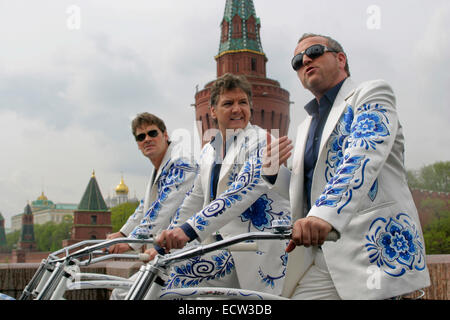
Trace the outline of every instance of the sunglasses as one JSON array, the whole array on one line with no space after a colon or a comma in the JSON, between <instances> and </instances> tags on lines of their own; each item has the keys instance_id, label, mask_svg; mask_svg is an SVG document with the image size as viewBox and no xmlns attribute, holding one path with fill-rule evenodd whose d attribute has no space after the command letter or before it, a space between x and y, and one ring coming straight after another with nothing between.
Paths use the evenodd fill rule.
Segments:
<instances>
[{"instance_id":1,"label":"sunglasses","mask_svg":"<svg viewBox=\"0 0 450 320\"><path fill-rule=\"evenodd\" d=\"M152 130L151 130L146 133L142 133L138 135L135 137L137 142L138 141L140 142L144 141L147 135L152 138L154 138L158 136L158 130L154 129Z\"/></svg>"},{"instance_id":2,"label":"sunglasses","mask_svg":"<svg viewBox=\"0 0 450 320\"><path fill-rule=\"evenodd\" d=\"M298 71L303 65L303 58L305 54L310 58L313 59L317 58L321 56L326 52L340 52L335 50L334 50L320 44L316 44L311 46L302 52L294 56L291 62L292 66L295 71Z\"/></svg>"}]
</instances>

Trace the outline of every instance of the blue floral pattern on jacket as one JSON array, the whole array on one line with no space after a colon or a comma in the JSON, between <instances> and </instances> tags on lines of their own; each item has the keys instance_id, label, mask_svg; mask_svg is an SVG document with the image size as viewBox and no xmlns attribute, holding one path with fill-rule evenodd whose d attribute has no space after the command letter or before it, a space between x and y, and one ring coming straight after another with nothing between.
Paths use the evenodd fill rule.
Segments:
<instances>
[{"instance_id":1,"label":"blue floral pattern on jacket","mask_svg":"<svg viewBox=\"0 0 450 320\"><path fill-rule=\"evenodd\" d=\"M365 246L369 254L369 259L370 263L374 263L387 274L394 277L398 277L403 275L409 270L423 270L426 265L423 242L420 236L420 232L409 216L404 213L399 213L396 217L387 219L383 218L377 218L370 225L368 234L364 237L368 241Z\"/></svg>"},{"instance_id":2,"label":"blue floral pattern on jacket","mask_svg":"<svg viewBox=\"0 0 450 320\"><path fill-rule=\"evenodd\" d=\"M271 205L274 201L268 198L267 194L263 194L262 196L255 201L253 205L248 208L245 212L241 214L241 220L244 222L249 221L249 225L248 230L250 231L251 224L258 230L263 232L266 228L271 229L272 223L274 216L280 217L286 214L282 212L277 213L272 211L272 207Z\"/></svg>"},{"instance_id":3,"label":"blue floral pattern on jacket","mask_svg":"<svg viewBox=\"0 0 450 320\"><path fill-rule=\"evenodd\" d=\"M211 259L208 259L203 256L200 256L189 259L187 262L178 264L175 265L169 279L165 285L165 289L194 287L199 285L204 281L223 278L230 274L235 268L235 263L230 253L226 250L222 250L211 256Z\"/></svg>"},{"instance_id":4,"label":"blue floral pattern on jacket","mask_svg":"<svg viewBox=\"0 0 450 320\"><path fill-rule=\"evenodd\" d=\"M325 206L336 207L345 196L345 202L337 209L338 215L344 207L348 205L352 199L354 190L358 189L365 183L365 168L370 159L364 155L359 151L349 152L353 149L360 148L376 150L376 145L384 142L384 138L390 134L387 125L390 122L386 115L387 110L382 106L378 104L373 105L369 104L364 104L358 107L355 114L352 106L348 106L332 133L327 146L328 150L326 162L325 177L327 183L324 190L315 203L316 207ZM367 196L374 202L378 188L378 182L376 179Z\"/></svg>"},{"instance_id":5,"label":"blue floral pattern on jacket","mask_svg":"<svg viewBox=\"0 0 450 320\"><path fill-rule=\"evenodd\" d=\"M158 197L151 205L145 214L139 226L136 227L130 234L131 237L138 238L144 234L148 234L154 227L154 223L158 216L164 204L167 200L172 192L178 191L180 185L185 182L187 172L198 172L198 165L193 166L179 158L178 160L171 162L170 160L165 163L162 169L157 183L158 193Z\"/></svg>"}]
</instances>

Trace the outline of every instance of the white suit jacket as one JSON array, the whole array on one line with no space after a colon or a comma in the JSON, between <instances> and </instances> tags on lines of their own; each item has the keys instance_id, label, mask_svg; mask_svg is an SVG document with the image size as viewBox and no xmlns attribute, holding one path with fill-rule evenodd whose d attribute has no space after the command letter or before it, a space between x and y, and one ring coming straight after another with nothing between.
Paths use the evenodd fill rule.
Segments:
<instances>
[{"instance_id":1,"label":"white suit jacket","mask_svg":"<svg viewBox=\"0 0 450 320\"><path fill-rule=\"evenodd\" d=\"M156 236L161 231L167 228L186 195L192 189L198 170L198 165L191 156L183 155L181 146L176 146L173 141L168 147L158 170L153 169L152 174L147 186L144 200L141 200L140 204L129 218L120 231L129 237L137 238L143 234ZM139 244L129 244L135 250L142 246Z\"/></svg>"},{"instance_id":2,"label":"white suit jacket","mask_svg":"<svg viewBox=\"0 0 450 320\"><path fill-rule=\"evenodd\" d=\"M327 242L321 247L334 284L340 297L344 299L381 299L408 293L429 285L430 281L425 259L425 246L417 211L407 184L404 163L404 138L395 107L395 97L389 85L383 80L369 81L356 86L351 79L346 79L335 100L322 134L318 158L312 182L311 201L312 207L307 214L327 220L342 236L336 243ZM308 116L298 128L292 172L281 170L274 186L279 192L290 197L293 221L305 216L304 167L304 150L312 117ZM313 259L313 248L297 247L289 256L285 286L282 294L289 297Z\"/></svg>"},{"instance_id":3,"label":"white suit jacket","mask_svg":"<svg viewBox=\"0 0 450 320\"><path fill-rule=\"evenodd\" d=\"M211 174L216 152L213 146L209 143L203 147L199 163L200 172L195 182L192 192L185 200L174 222L171 227L177 227L187 221L197 234L201 242L209 241L212 234L219 232L224 238L248 232L263 231L271 231L271 224L274 219L290 220L289 200L270 190L261 178L262 158L262 150L266 144L266 131L258 127L249 124L244 130L237 134L234 142L228 150L222 164L219 176L216 199L210 202ZM241 288L261 291L280 295L285 275L287 253L285 253L286 241L274 240L258 241L258 252L232 252L236 267L236 272ZM220 263L216 263L216 268L222 267Z\"/></svg>"}]
</instances>

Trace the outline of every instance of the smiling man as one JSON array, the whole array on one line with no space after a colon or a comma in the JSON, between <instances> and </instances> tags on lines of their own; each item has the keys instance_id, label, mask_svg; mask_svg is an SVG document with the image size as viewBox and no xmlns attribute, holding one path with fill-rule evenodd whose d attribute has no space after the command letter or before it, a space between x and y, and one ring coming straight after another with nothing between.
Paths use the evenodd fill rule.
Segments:
<instances>
[{"instance_id":1,"label":"smiling man","mask_svg":"<svg viewBox=\"0 0 450 320\"><path fill-rule=\"evenodd\" d=\"M252 231L268 231L272 229L271 222L276 219L290 220L289 203L275 192L270 191L266 184L261 181L262 151L266 144L266 131L249 123L251 115L252 97L251 84L242 76L226 74L216 80L211 89L211 116L218 124L218 132L212 140L204 146L199 163L200 171L191 193L185 200L168 230L162 232L156 242L167 250L182 248L189 241L197 241L205 243ZM167 288L183 286L223 286L257 290L280 295L284 279L286 260L285 241L258 241L258 252L231 252L224 250L190 260L183 265L175 267L167 284Z\"/></svg>"}]
</instances>

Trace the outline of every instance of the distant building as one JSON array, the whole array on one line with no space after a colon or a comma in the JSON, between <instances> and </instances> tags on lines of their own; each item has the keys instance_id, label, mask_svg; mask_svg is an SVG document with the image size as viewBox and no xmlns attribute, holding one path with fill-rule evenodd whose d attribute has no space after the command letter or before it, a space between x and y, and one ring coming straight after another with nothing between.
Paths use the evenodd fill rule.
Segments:
<instances>
[{"instance_id":1,"label":"distant building","mask_svg":"<svg viewBox=\"0 0 450 320\"><path fill-rule=\"evenodd\" d=\"M17 245L18 250L31 251L36 251L36 245L34 233L34 224L32 211L31 207L28 203L24 209L24 213L22 216L22 226L18 246Z\"/></svg>"},{"instance_id":2,"label":"distant building","mask_svg":"<svg viewBox=\"0 0 450 320\"><path fill-rule=\"evenodd\" d=\"M106 204L108 208L111 208L123 203L130 202L138 202L139 200L135 197L130 199L128 196L129 192L129 188L128 187L124 182L123 176L122 175L120 183L116 186L115 191L115 196L111 197L108 194L108 196L105 200Z\"/></svg>"},{"instance_id":3,"label":"distant building","mask_svg":"<svg viewBox=\"0 0 450 320\"><path fill-rule=\"evenodd\" d=\"M112 232L111 217L111 213L108 209L100 190L95 176L95 172L93 172L89 182L81 200L77 208L74 213L74 220L71 235L71 239L63 241L63 246L67 246L84 240L95 239L105 239L107 234Z\"/></svg>"},{"instance_id":4,"label":"distant building","mask_svg":"<svg viewBox=\"0 0 450 320\"><path fill-rule=\"evenodd\" d=\"M5 225L5 221L3 216L1 212L0 213L0 253L2 252L6 252L8 251L7 247L6 234Z\"/></svg>"},{"instance_id":5,"label":"distant building","mask_svg":"<svg viewBox=\"0 0 450 320\"><path fill-rule=\"evenodd\" d=\"M43 191L40 196L34 201L33 200L30 206L33 214L34 224L44 224L48 222L52 222L59 223L63 222L66 215L73 216L73 212L77 209L78 204L64 203L55 203L47 198ZM21 214L16 215L11 218L11 227L12 231L16 231L21 229L22 225L22 217L23 213L19 213Z\"/></svg>"}]
</instances>

